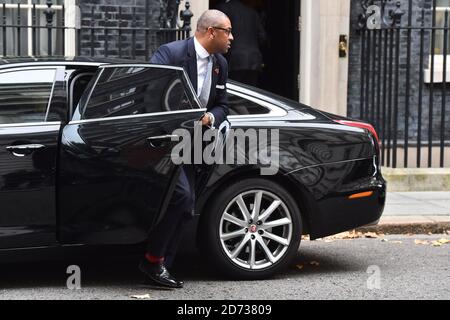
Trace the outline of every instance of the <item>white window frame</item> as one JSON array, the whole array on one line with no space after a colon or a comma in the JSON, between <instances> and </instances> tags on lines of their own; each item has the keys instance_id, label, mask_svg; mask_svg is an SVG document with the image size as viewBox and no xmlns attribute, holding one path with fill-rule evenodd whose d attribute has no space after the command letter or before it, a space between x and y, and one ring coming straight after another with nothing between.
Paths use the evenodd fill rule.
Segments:
<instances>
[{"instance_id":1,"label":"white window frame","mask_svg":"<svg viewBox=\"0 0 450 320\"><path fill-rule=\"evenodd\" d=\"M443 66L444 64L444 54L435 54L434 57L433 83L442 83L444 78ZM424 70L424 83L431 83L431 66L432 56L430 53L429 58L429 64L428 68ZM450 82L450 53L447 54L446 77L446 82ZM446 9L450 11L450 7L436 7L436 12L440 11L441 12L445 12ZM433 52L436 48L432 48Z\"/></svg>"},{"instance_id":2,"label":"white window frame","mask_svg":"<svg viewBox=\"0 0 450 320\"><path fill-rule=\"evenodd\" d=\"M81 13L80 9L76 4L76 0L64 0L65 14L65 27L70 28L65 30L65 49L64 56L76 56L76 29L81 29ZM27 25L31 26L33 22L32 12L33 14L33 5L32 0L28 0L28 4L21 4L20 7L22 9L28 9L28 14ZM28 55L31 56L33 55L33 32L32 28L27 28L28 40ZM44 13L40 10L44 10L49 7L45 4L36 4L35 6L38 13ZM18 9L18 4L5 4L5 9ZM57 11L62 10L63 6L61 5L52 5L52 9Z\"/></svg>"}]
</instances>

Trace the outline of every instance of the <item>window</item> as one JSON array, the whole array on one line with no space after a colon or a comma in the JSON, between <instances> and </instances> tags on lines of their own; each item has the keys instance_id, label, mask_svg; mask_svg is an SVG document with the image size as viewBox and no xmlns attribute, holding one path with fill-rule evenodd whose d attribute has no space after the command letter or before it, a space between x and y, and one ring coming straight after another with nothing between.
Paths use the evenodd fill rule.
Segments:
<instances>
[{"instance_id":1,"label":"window","mask_svg":"<svg viewBox=\"0 0 450 320\"><path fill-rule=\"evenodd\" d=\"M192 109L192 106L185 88L186 87L182 71L173 69L141 67L116 67L112 68L104 68L93 90L90 98L83 112L82 119L88 119L135 115L162 112Z\"/></svg>"},{"instance_id":2,"label":"window","mask_svg":"<svg viewBox=\"0 0 450 320\"><path fill-rule=\"evenodd\" d=\"M445 36L444 30L435 30L435 44L431 51L432 55L434 52L434 65L433 82L438 83L443 82L444 76L444 34ZM446 10L450 10L450 0L436 0L436 27L443 28L445 25L445 14ZM446 81L450 83L450 30L446 33L448 34L447 39L447 64L445 72L446 72ZM425 69L424 78L425 83L431 83L432 74L431 73L431 64L432 58L430 54L429 61L429 65L427 69ZM450 25L450 15L449 17L449 27Z\"/></svg>"},{"instance_id":3,"label":"window","mask_svg":"<svg viewBox=\"0 0 450 320\"><path fill-rule=\"evenodd\" d=\"M32 26L38 26L45 27L47 23L44 11L48 8L46 4L46 0L11 0L0 3L1 24L7 27L3 29L6 33L6 48L2 40L0 43L0 54L8 56L29 56L33 55L33 46L35 46L35 55L64 55L63 48L63 29L53 29L52 42L52 52L48 54L48 30L45 28L32 28ZM54 0L52 8L56 11L53 20L53 28L62 26L63 22L63 6L67 0Z\"/></svg>"},{"instance_id":4,"label":"window","mask_svg":"<svg viewBox=\"0 0 450 320\"><path fill-rule=\"evenodd\" d=\"M229 105L230 115L253 115L266 114L270 113L270 109L262 106L260 104L256 103L238 95L228 92L228 99Z\"/></svg>"},{"instance_id":5,"label":"window","mask_svg":"<svg viewBox=\"0 0 450 320\"><path fill-rule=\"evenodd\" d=\"M52 69L47 69L35 70L25 70L0 73L0 124L43 122L46 120L46 116L52 92L56 70Z\"/></svg>"},{"instance_id":6,"label":"window","mask_svg":"<svg viewBox=\"0 0 450 320\"><path fill-rule=\"evenodd\" d=\"M446 10L450 10L450 0L437 0L436 5L437 3L436 12L436 26L441 28L445 26L445 14ZM444 51L444 30L436 30L436 41L434 51L436 55L442 55ZM448 32L447 39L447 55L450 55L450 32ZM449 27L450 25L450 15L449 17Z\"/></svg>"}]
</instances>

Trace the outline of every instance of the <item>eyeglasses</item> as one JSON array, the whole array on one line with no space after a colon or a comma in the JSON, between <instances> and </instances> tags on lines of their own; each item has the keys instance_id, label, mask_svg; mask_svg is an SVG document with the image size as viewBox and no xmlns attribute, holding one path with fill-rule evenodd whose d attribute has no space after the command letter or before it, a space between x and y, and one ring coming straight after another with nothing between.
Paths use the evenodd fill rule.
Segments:
<instances>
[{"instance_id":1,"label":"eyeglasses","mask_svg":"<svg viewBox=\"0 0 450 320\"><path fill-rule=\"evenodd\" d=\"M232 28L226 28L215 26L210 27L212 28L222 30L227 34L228 37L232 32Z\"/></svg>"}]
</instances>

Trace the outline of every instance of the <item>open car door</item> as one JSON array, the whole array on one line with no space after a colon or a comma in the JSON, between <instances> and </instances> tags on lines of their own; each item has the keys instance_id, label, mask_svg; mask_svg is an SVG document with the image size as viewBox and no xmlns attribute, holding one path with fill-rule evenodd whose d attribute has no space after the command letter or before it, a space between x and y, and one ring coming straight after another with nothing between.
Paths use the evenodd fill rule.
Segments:
<instances>
[{"instance_id":1,"label":"open car door","mask_svg":"<svg viewBox=\"0 0 450 320\"><path fill-rule=\"evenodd\" d=\"M140 65L130 65L106 65L99 68L77 106L71 121L63 130L60 157L59 193L58 197L60 212L60 238L63 244L132 244L144 241L154 220L162 210L167 200L176 175L176 167L171 158L171 152L176 143L172 141L174 131L181 128L193 130L194 122L202 116L206 109L200 109L191 84L182 68L144 64Z\"/></svg>"}]
</instances>

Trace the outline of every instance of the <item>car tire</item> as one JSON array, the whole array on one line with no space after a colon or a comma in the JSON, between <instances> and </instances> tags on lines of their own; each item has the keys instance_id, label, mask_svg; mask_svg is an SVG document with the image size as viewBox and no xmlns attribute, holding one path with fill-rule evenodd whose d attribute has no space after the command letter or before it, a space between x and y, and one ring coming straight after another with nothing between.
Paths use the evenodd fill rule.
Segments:
<instances>
[{"instance_id":1,"label":"car tire","mask_svg":"<svg viewBox=\"0 0 450 320\"><path fill-rule=\"evenodd\" d=\"M246 279L251 280L267 278L283 269L290 262L297 252L301 241L302 227L301 215L297 205L293 198L285 188L274 182L259 178L251 178L230 185L224 189L215 197L209 201L205 210L203 210L204 218L201 225L201 236L200 246L204 253L207 260L211 261L225 274L236 279ZM244 217L257 218L254 220L244 221ZM260 203L258 211L257 203Z\"/></svg>"}]
</instances>

